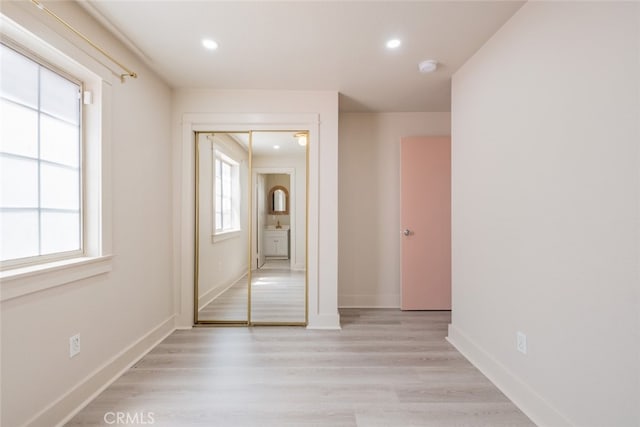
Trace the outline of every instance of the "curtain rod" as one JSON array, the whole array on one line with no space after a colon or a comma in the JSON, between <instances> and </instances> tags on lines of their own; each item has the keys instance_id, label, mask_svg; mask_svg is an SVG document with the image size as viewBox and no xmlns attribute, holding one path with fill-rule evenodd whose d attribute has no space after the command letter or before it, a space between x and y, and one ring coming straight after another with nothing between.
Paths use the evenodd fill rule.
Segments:
<instances>
[{"instance_id":1,"label":"curtain rod","mask_svg":"<svg viewBox=\"0 0 640 427\"><path fill-rule=\"evenodd\" d=\"M38 8L51 16L94 48L126 72L127 73L119 74L120 79L124 84L125 77L138 78L137 73L131 70L113 57L103 49L63 19L46 7L38 0L31 0L32 3Z\"/></svg>"}]
</instances>

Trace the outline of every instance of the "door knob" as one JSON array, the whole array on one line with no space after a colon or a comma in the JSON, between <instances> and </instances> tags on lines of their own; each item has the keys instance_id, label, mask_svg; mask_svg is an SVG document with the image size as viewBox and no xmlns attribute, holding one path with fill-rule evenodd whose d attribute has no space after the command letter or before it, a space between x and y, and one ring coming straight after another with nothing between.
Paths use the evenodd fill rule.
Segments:
<instances>
[{"instance_id":1,"label":"door knob","mask_svg":"<svg viewBox=\"0 0 640 427\"><path fill-rule=\"evenodd\" d=\"M413 232L409 229L405 229L403 232L404 236L409 236L413 234Z\"/></svg>"}]
</instances>

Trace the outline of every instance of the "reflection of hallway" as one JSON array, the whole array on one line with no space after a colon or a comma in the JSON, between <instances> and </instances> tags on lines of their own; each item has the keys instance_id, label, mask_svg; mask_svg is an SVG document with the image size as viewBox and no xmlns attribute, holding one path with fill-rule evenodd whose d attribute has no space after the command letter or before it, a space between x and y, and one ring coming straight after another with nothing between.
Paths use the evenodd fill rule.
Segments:
<instances>
[{"instance_id":1,"label":"reflection of hallway","mask_svg":"<svg viewBox=\"0 0 640 427\"><path fill-rule=\"evenodd\" d=\"M305 322L305 271L292 271L289 267L289 260L268 260L261 268L252 272L252 322Z\"/></svg>"},{"instance_id":2,"label":"reflection of hallway","mask_svg":"<svg viewBox=\"0 0 640 427\"><path fill-rule=\"evenodd\" d=\"M268 260L260 269L252 271L252 322L276 322L299 323L305 322L305 271L290 271L288 260ZM247 321L247 285L245 276L199 311L199 320Z\"/></svg>"},{"instance_id":3,"label":"reflection of hallway","mask_svg":"<svg viewBox=\"0 0 640 427\"><path fill-rule=\"evenodd\" d=\"M234 284L212 301L201 309L198 316L199 320L234 321L247 321L248 316L247 303L248 298L247 291L247 275L245 274L242 278L235 282Z\"/></svg>"}]
</instances>

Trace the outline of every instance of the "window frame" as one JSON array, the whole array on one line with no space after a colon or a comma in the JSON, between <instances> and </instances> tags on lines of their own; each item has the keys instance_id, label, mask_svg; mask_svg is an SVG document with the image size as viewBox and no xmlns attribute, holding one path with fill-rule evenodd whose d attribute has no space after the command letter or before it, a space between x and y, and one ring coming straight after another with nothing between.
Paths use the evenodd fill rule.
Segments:
<instances>
[{"instance_id":1,"label":"window frame","mask_svg":"<svg viewBox=\"0 0 640 427\"><path fill-rule=\"evenodd\" d=\"M84 134L85 126L84 105L83 98L85 83L82 79L56 65L29 49L3 35L0 43L6 47L34 62L40 67L44 68L71 82L79 87L78 136L78 169L79 225L79 248L71 251L65 251L27 257L17 258L4 261L0 261L0 272L26 267L35 266L59 261L63 261L84 256L86 244L85 239L86 234L85 229L86 220L85 215L85 164L84 160L85 154L85 138ZM49 114L42 111L40 103L36 108L23 105L18 102L6 100L11 103L34 110L38 113L38 129L40 129L40 118L42 114L49 116ZM38 188L38 205L35 209L38 213L38 225L41 229L41 213L43 209L40 203L41 195L40 188ZM40 175L40 164L42 160L39 151L37 159L28 158L38 162L38 175ZM39 246L42 242L42 236L40 231L38 237ZM38 131L38 148L41 143L40 131ZM38 89L40 92L40 80ZM24 208L30 210L33 208Z\"/></svg>"},{"instance_id":2,"label":"window frame","mask_svg":"<svg viewBox=\"0 0 640 427\"><path fill-rule=\"evenodd\" d=\"M31 52L46 62L83 80L83 95L91 94L90 102L83 102L83 158L84 174L83 195L84 221L83 232L84 254L71 258L0 270L0 301L2 302L83 281L86 285L92 283L83 280L111 272L113 263L112 162L112 123L115 87L121 84L120 76L69 39L41 21L36 16L24 12L30 5L19 2L11 2L3 5L3 10L0 14L0 40L12 42Z\"/></svg>"},{"instance_id":3,"label":"window frame","mask_svg":"<svg viewBox=\"0 0 640 427\"><path fill-rule=\"evenodd\" d=\"M214 173L212 175L213 182L212 185L212 214L212 237L214 242L238 235L242 230L241 219L239 214L241 201L240 163L224 152L219 145L214 144L212 148L212 160ZM231 220L231 227L227 228L218 228L217 216L219 207L217 202L218 196L217 188L218 170L218 161L221 165L228 165L230 168L231 180L230 184L231 190L230 200ZM221 209L220 214L222 219L224 218L224 213ZM223 182L221 182L221 189L223 186ZM220 169L220 174L222 177L222 172ZM225 197L223 192L222 198ZM224 227L224 219L222 221Z\"/></svg>"}]
</instances>

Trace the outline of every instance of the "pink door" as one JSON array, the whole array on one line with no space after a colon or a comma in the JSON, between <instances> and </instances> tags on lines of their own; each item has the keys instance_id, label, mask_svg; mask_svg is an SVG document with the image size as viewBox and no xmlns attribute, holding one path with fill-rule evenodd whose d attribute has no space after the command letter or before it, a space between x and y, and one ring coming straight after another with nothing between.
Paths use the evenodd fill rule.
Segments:
<instances>
[{"instance_id":1,"label":"pink door","mask_svg":"<svg viewBox=\"0 0 640 427\"><path fill-rule=\"evenodd\" d=\"M401 309L406 310L451 310L451 150L450 137L406 137L401 140L401 221L402 225L401 298Z\"/></svg>"}]
</instances>

